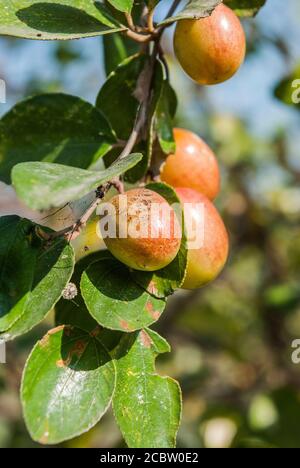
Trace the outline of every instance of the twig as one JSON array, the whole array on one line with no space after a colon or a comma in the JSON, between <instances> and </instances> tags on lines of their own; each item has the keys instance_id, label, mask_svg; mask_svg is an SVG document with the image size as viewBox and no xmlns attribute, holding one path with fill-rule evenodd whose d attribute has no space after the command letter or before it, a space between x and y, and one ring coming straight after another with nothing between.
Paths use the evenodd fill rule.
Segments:
<instances>
[{"instance_id":1,"label":"twig","mask_svg":"<svg viewBox=\"0 0 300 468\"><path fill-rule=\"evenodd\" d=\"M89 206L80 218L72 225L62 230L55 232L51 234L43 233L39 233L47 240L52 240L59 237L65 237L68 242L77 238L80 234L83 227L85 227L89 219L95 211L97 207L113 184L109 182L103 186L98 187L95 193L95 199ZM43 234L46 234L46 238Z\"/></svg>"},{"instance_id":2,"label":"twig","mask_svg":"<svg viewBox=\"0 0 300 468\"><path fill-rule=\"evenodd\" d=\"M117 178L111 180L111 185L121 194L123 194L125 191L124 187L124 183L121 181L119 177L115 177Z\"/></svg>"},{"instance_id":3,"label":"twig","mask_svg":"<svg viewBox=\"0 0 300 468\"><path fill-rule=\"evenodd\" d=\"M140 132L144 124L144 114L142 110L142 105L139 107L138 116L130 136L123 150L115 162L125 158L128 154L130 154L134 147L137 141Z\"/></svg>"},{"instance_id":4,"label":"twig","mask_svg":"<svg viewBox=\"0 0 300 468\"><path fill-rule=\"evenodd\" d=\"M132 29L127 29L124 33L126 36L140 43L146 43L151 41L152 40L153 40L154 35L152 34L145 34L147 35L140 34L131 30Z\"/></svg>"},{"instance_id":5,"label":"twig","mask_svg":"<svg viewBox=\"0 0 300 468\"><path fill-rule=\"evenodd\" d=\"M155 32L154 21L154 14L155 10L153 9L149 11L147 19L148 30L150 33L154 33Z\"/></svg>"},{"instance_id":6,"label":"twig","mask_svg":"<svg viewBox=\"0 0 300 468\"><path fill-rule=\"evenodd\" d=\"M136 31L136 28L133 21L132 15L129 13L125 13L125 18L126 16L127 23L129 27L132 31Z\"/></svg>"},{"instance_id":7,"label":"twig","mask_svg":"<svg viewBox=\"0 0 300 468\"><path fill-rule=\"evenodd\" d=\"M149 12L147 20L149 34L141 34L137 32L137 28L133 23L132 17L126 15L127 20L129 28L124 33L130 38L140 43L147 43L151 41L159 42L162 34L163 34L164 30L168 25L164 25L157 29L154 28L153 19L154 9ZM169 10L165 18L166 19L172 16L182 0L174 0L174 1Z\"/></svg>"}]
</instances>

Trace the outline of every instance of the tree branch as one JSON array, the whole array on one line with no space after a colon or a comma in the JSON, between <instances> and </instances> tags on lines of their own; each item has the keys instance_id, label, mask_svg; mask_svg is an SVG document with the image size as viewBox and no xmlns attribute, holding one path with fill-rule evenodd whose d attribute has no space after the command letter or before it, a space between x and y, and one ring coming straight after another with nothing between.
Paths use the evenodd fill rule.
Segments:
<instances>
[{"instance_id":1,"label":"tree branch","mask_svg":"<svg viewBox=\"0 0 300 468\"><path fill-rule=\"evenodd\" d=\"M143 35L131 30L132 29L127 29L124 33L126 36L140 43L145 43L150 42L154 38L153 34L149 34Z\"/></svg>"},{"instance_id":2,"label":"tree branch","mask_svg":"<svg viewBox=\"0 0 300 468\"><path fill-rule=\"evenodd\" d=\"M147 21L148 30L151 34L155 32L154 21L154 14L155 10L153 9L151 10L150 10L148 14Z\"/></svg>"},{"instance_id":3,"label":"tree branch","mask_svg":"<svg viewBox=\"0 0 300 468\"><path fill-rule=\"evenodd\" d=\"M127 22L128 25L131 30L134 31L136 30L133 20L132 15L129 13L125 13L125 15Z\"/></svg>"}]
</instances>

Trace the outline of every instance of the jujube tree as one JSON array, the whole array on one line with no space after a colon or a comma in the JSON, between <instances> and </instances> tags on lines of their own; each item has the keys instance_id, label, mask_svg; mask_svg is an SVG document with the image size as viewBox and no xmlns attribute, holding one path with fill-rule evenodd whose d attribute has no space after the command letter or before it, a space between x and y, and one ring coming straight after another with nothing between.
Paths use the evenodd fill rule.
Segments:
<instances>
[{"instance_id":1,"label":"jujube tree","mask_svg":"<svg viewBox=\"0 0 300 468\"><path fill-rule=\"evenodd\" d=\"M246 0L242 7L233 0L226 1L232 10L217 0L190 0L177 15L178 1L170 2L170 9L162 22L154 21L158 0L139 1L127 0L88 1L72 0L19 1L7 8L6 0L1 0L0 34L36 40L67 40L104 35L104 52L107 77L93 106L77 97L64 94L45 94L32 97L18 104L0 120L0 180L13 185L19 198L31 209L42 211L81 203L84 207L76 222L61 231L54 231L17 216L0 217L0 340L8 341L28 332L54 310L56 325L34 347L25 366L21 389L21 397L25 421L33 439L44 444L55 444L85 432L97 423L112 403L116 420L129 447L174 447L181 413L181 393L178 383L171 378L158 375L155 369L155 357L170 350L168 343L149 327L163 314L168 297L181 288L196 288L214 279L222 269L228 256L228 236L221 218L212 202L220 191L220 175L216 156L201 138L185 130L173 129L177 100L169 79L169 71L160 39L168 26L176 21L175 54L186 72L200 84L217 83L229 78L243 62L245 51L245 35L234 10L241 16L254 14L264 2ZM139 238L120 238L118 231L126 225L117 225L117 237L101 237L96 212L102 203L112 197L111 204L118 214L121 196L126 198L129 208L134 200L148 213L156 202L165 207L169 216L150 219L159 236L152 238L149 231ZM188 246L190 220L204 233L203 244L192 251ZM202 207L201 213L188 211L184 204L197 201ZM160 235L168 218L171 226L169 237Z\"/></svg>"}]
</instances>

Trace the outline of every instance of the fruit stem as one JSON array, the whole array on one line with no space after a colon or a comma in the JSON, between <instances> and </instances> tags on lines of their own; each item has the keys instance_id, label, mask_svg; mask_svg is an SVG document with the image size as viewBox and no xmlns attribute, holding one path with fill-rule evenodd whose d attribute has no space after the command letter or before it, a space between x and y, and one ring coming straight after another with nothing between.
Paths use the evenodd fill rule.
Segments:
<instances>
[{"instance_id":1,"label":"fruit stem","mask_svg":"<svg viewBox=\"0 0 300 468\"><path fill-rule=\"evenodd\" d=\"M153 35L151 34L144 35L133 31L131 29L127 29L124 33L130 38L140 43L146 43L151 41L152 39L153 41Z\"/></svg>"},{"instance_id":2,"label":"fruit stem","mask_svg":"<svg viewBox=\"0 0 300 468\"><path fill-rule=\"evenodd\" d=\"M132 31L136 31L136 28L133 21L132 15L129 13L125 13L126 20L129 27Z\"/></svg>"},{"instance_id":3,"label":"fruit stem","mask_svg":"<svg viewBox=\"0 0 300 468\"><path fill-rule=\"evenodd\" d=\"M154 14L155 10L153 9L149 11L147 21L148 29L150 33L154 33L155 32L154 21Z\"/></svg>"}]
</instances>

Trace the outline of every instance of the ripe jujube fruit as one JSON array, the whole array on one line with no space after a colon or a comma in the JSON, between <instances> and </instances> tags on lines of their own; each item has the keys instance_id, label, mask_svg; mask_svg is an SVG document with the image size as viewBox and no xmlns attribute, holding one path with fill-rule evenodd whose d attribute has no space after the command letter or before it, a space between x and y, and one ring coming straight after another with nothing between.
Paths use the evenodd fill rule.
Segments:
<instances>
[{"instance_id":1,"label":"ripe jujube fruit","mask_svg":"<svg viewBox=\"0 0 300 468\"><path fill-rule=\"evenodd\" d=\"M188 263L186 276L182 287L185 289L193 289L198 288L208 283L216 278L224 267L228 256L229 246L229 241L227 232L222 219L214 205L203 195L193 190L186 188L177 188L176 192L184 209L184 215L188 241L194 240L196 232L202 242L195 248L188 250Z\"/></svg>"},{"instance_id":2,"label":"ripe jujube fruit","mask_svg":"<svg viewBox=\"0 0 300 468\"><path fill-rule=\"evenodd\" d=\"M145 271L154 271L165 267L175 258L179 250L181 242L181 228L174 210L162 196L151 190L143 188L131 189L123 195L118 195L109 200L111 212L107 220L116 225L116 231L108 234L105 232L107 228L102 225L101 230L105 244L111 253L120 261L133 269Z\"/></svg>"},{"instance_id":3,"label":"ripe jujube fruit","mask_svg":"<svg viewBox=\"0 0 300 468\"><path fill-rule=\"evenodd\" d=\"M169 155L163 164L160 170L160 174L161 180L174 187L185 187L193 189L203 194L212 200L216 197L220 189L220 174L218 164L215 156L213 152L209 147L199 136L192 132L184 129L174 128L174 137L176 145L176 153Z\"/></svg>"},{"instance_id":4,"label":"ripe jujube fruit","mask_svg":"<svg viewBox=\"0 0 300 468\"><path fill-rule=\"evenodd\" d=\"M174 48L176 57L184 70L193 80L202 85L208 85L217 84L226 81L234 75L244 60L246 49L246 43L245 34L240 21L234 12L224 4L221 4L216 7L211 16L199 19L187 19L178 21L174 37Z\"/></svg>"}]
</instances>

